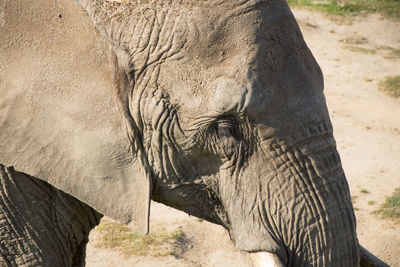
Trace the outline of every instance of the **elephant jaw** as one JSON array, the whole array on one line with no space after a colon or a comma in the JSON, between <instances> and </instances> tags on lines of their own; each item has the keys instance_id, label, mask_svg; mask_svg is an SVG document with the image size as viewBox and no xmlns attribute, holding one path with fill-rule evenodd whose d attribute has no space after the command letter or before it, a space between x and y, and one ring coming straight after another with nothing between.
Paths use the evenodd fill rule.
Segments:
<instances>
[{"instance_id":1,"label":"elephant jaw","mask_svg":"<svg viewBox=\"0 0 400 267\"><path fill-rule=\"evenodd\" d=\"M250 256L253 262L254 266L259 267L282 267L284 266L278 256L275 254L267 252L258 252L256 253L251 253Z\"/></svg>"}]
</instances>

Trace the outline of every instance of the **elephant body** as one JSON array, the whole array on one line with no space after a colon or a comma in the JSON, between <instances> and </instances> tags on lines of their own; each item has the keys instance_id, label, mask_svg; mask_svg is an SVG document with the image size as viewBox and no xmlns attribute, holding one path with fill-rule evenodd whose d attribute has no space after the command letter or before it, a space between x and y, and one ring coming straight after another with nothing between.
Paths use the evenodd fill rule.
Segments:
<instances>
[{"instance_id":1,"label":"elephant body","mask_svg":"<svg viewBox=\"0 0 400 267\"><path fill-rule=\"evenodd\" d=\"M49 244L45 244L52 227L62 234L64 225L70 225L69 236L65 237L63 251L37 260L50 265L55 262L65 266L81 260L88 233L97 223L102 214L124 222L135 221L142 232L148 233L150 198L225 227L238 248L251 253L264 252L273 253L285 266L358 266L360 258L355 219L347 182L340 162L324 97L322 72L305 43L295 20L286 3L280 0L218 1L175 0L171 1L124 1L118 2L79 0L82 10L74 1L64 0L59 2L22 0L6 2L4 26L0 27L1 38L0 51L0 159L3 180L0 208L7 206L9 190L16 210L30 207L38 212L40 219L34 221L38 227L54 217L52 210L64 215L69 210L64 223L56 219L43 235L27 233L34 240L38 236L39 251L47 251ZM21 249L10 253L12 244L22 239L19 231L6 231L12 233L0 250L4 261L12 265L26 253ZM37 186L48 189L31 195L18 190L19 179L27 180L28 192ZM32 205L41 193L49 199L49 205ZM24 225L0 220L0 229Z\"/></svg>"},{"instance_id":2,"label":"elephant body","mask_svg":"<svg viewBox=\"0 0 400 267\"><path fill-rule=\"evenodd\" d=\"M0 165L0 234L1 238L0 255L0 266L85 266L86 246L90 230L98 224L102 215L83 203L71 196L34 177L18 172L11 168Z\"/></svg>"}]
</instances>

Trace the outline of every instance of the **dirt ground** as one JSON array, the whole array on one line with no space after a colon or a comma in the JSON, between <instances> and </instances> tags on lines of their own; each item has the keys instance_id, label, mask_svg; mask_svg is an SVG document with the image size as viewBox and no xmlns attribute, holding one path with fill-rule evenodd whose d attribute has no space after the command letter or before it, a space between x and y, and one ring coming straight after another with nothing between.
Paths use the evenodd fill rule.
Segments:
<instances>
[{"instance_id":1,"label":"dirt ground","mask_svg":"<svg viewBox=\"0 0 400 267\"><path fill-rule=\"evenodd\" d=\"M372 212L378 209L387 196L391 195L395 187L400 187L400 99L393 99L378 91L378 81L389 75L400 75L400 57L390 56L390 51L382 47L389 46L400 50L400 23L387 20L378 15L363 16L351 20L347 19L329 18L319 13L296 9L294 13L302 29L305 39L324 72L326 97L334 127L336 140L353 197L356 211L358 236L361 244L374 254L392 266L400 266L400 223L382 219ZM173 230L180 229L184 234L184 239L180 241L174 256L154 257L125 257L115 250L99 248L94 245L98 234L94 231L91 235L87 251L87 267L124 266L252 266L249 256L235 249L224 229L161 205L152 204L151 224L162 224Z\"/></svg>"}]
</instances>

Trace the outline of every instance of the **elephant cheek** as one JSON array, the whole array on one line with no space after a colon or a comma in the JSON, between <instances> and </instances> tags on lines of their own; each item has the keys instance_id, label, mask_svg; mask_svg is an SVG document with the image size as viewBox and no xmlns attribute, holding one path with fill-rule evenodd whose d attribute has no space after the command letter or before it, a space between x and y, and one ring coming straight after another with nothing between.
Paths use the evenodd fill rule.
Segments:
<instances>
[{"instance_id":1,"label":"elephant cheek","mask_svg":"<svg viewBox=\"0 0 400 267\"><path fill-rule=\"evenodd\" d=\"M221 176L220 190L220 194L221 201L229 217L229 226L231 238L237 248L243 251L252 252L256 252L263 251L272 253L276 255L285 262L287 258L286 250L281 240L277 238L276 231L271 230L275 228L271 223L273 220L266 208L265 202L261 196L260 191L260 183L257 177L258 173L249 166L241 177L228 171L224 171L220 172ZM265 257L258 255L254 257L255 262L261 262ZM247 178L251 180L255 180L258 182L252 183L246 182Z\"/></svg>"}]
</instances>

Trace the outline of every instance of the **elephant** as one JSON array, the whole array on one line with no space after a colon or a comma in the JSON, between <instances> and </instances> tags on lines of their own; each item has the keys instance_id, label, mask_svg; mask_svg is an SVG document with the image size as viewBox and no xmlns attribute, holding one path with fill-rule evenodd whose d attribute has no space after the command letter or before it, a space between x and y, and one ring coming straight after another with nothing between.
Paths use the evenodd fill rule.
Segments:
<instances>
[{"instance_id":1,"label":"elephant","mask_svg":"<svg viewBox=\"0 0 400 267\"><path fill-rule=\"evenodd\" d=\"M305 43L299 28L286 2L282 0L138 0L116 1L107 0L13 1L3 0L0 19L0 236L0 266L84 266L89 231L96 226L103 215L125 223L135 222L141 232L145 234L149 231L150 200L162 203L224 227L238 249L248 252L255 258L268 260L276 266L351 266L380 264L375 257L359 246L356 231L356 222L348 186L337 149L323 91L324 85L321 69Z\"/></svg>"}]
</instances>

